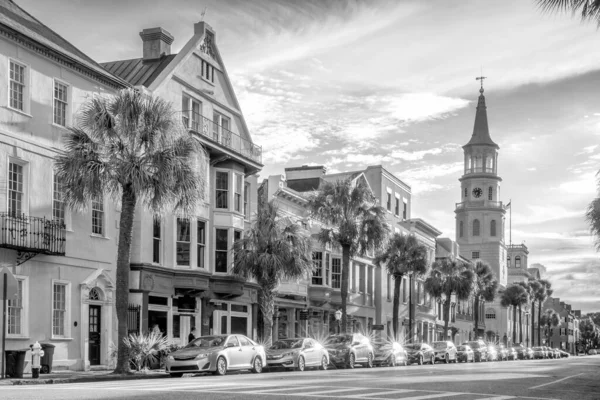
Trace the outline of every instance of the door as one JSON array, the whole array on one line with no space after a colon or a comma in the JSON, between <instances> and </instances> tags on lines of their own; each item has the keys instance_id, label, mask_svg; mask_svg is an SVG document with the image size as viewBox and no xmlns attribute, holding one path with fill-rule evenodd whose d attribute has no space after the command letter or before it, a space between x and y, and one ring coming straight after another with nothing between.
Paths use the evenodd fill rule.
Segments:
<instances>
[{"instance_id":1,"label":"door","mask_svg":"<svg viewBox=\"0 0 600 400\"><path fill-rule=\"evenodd\" d=\"M229 365L232 369L239 368L244 365L244 359L243 350L239 343L238 338L234 335L228 337L229 338L226 344L226 350L228 357L229 361Z\"/></svg>"},{"instance_id":2,"label":"door","mask_svg":"<svg viewBox=\"0 0 600 400\"><path fill-rule=\"evenodd\" d=\"M89 305L89 333L88 337L89 349L89 359L90 365L100 365L101 345L101 306L97 305Z\"/></svg>"}]
</instances>

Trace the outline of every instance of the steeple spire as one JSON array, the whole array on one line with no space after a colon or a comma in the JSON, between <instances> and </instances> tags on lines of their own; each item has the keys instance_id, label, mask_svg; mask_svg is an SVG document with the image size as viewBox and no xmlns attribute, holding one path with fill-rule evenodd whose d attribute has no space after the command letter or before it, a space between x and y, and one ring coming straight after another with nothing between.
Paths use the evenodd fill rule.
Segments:
<instances>
[{"instance_id":1,"label":"steeple spire","mask_svg":"<svg viewBox=\"0 0 600 400\"><path fill-rule=\"evenodd\" d=\"M484 94L483 81L488 77L480 76L475 79L481 81L480 93L476 110L475 122L472 136L469 142L464 147L472 145L490 145L499 148L499 146L492 140L489 132L485 99Z\"/></svg>"}]
</instances>

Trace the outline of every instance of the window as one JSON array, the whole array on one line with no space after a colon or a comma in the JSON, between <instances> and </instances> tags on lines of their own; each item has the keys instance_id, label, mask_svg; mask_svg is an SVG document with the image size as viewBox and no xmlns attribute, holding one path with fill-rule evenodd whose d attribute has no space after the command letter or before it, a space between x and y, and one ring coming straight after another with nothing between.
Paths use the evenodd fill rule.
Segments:
<instances>
[{"instance_id":1,"label":"window","mask_svg":"<svg viewBox=\"0 0 600 400\"><path fill-rule=\"evenodd\" d=\"M404 201L403 206L403 219L407 219L407 203L408 202Z\"/></svg>"},{"instance_id":2,"label":"window","mask_svg":"<svg viewBox=\"0 0 600 400\"><path fill-rule=\"evenodd\" d=\"M56 81L54 83L54 123L62 126L66 126L67 104L68 86Z\"/></svg>"},{"instance_id":3,"label":"window","mask_svg":"<svg viewBox=\"0 0 600 400\"><path fill-rule=\"evenodd\" d=\"M341 287L341 259L339 258L332 258L332 288L336 289L340 289Z\"/></svg>"},{"instance_id":4,"label":"window","mask_svg":"<svg viewBox=\"0 0 600 400\"><path fill-rule=\"evenodd\" d=\"M496 220L492 220L490 223L490 236L496 236Z\"/></svg>"},{"instance_id":5,"label":"window","mask_svg":"<svg viewBox=\"0 0 600 400\"><path fill-rule=\"evenodd\" d=\"M325 285L329 286L330 264L330 255L329 253L325 253Z\"/></svg>"},{"instance_id":6,"label":"window","mask_svg":"<svg viewBox=\"0 0 600 400\"><path fill-rule=\"evenodd\" d=\"M206 235L206 222L198 220L197 223L197 238L196 236L197 244L197 268L205 268L205 257Z\"/></svg>"},{"instance_id":7,"label":"window","mask_svg":"<svg viewBox=\"0 0 600 400\"><path fill-rule=\"evenodd\" d=\"M488 319L495 319L496 316L495 311L494 309L489 309L485 311L485 318Z\"/></svg>"},{"instance_id":8,"label":"window","mask_svg":"<svg viewBox=\"0 0 600 400\"><path fill-rule=\"evenodd\" d=\"M53 281L52 324L52 333L54 337L68 337L68 317L67 313L68 309L68 284L60 282Z\"/></svg>"},{"instance_id":9,"label":"window","mask_svg":"<svg viewBox=\"0 0 600 400\"><path fill-rule=\"evenodd\" d=\"M104 214L103 199L92 200L92 233L99 235L104 235Z\"/></svg>"},{"instance_id":10,"label":"window","mask_svg":"<svg viewBox=\"0 0 600 400\"><path fill-rule=\"evenodd\" d=\"M472 257L470 258L475 259L479 259L480 257L480 252L478 251L473 251L472 253Z\"/></svg>"},{"instance_id":11,"label":"window","mask_svg":"<svg viewBox=\"0 0 600 400\"><path fill-rule=\"evenodd\" d=\"M221 114L217 112L213 112L213 139L218 142L227 146L231 146L230 119Z\"/></svg>"},{"instance_id":12,"label":"window","mask_svg":"<svg viewBox=\"0 0 600 400\"><path fill-rule=\"evenodd\" d=\"M228 209L228 172L216 171L216 201L215 208L222 209Z\"/></svg>"},{"instance_id":13,"label":"window","mask_svg":"<svg viewBox=\"0 0 600 400\"><path fill-rule=\"evenodd\" d=\"M243 207L244 207L243 211L245 219L250 219L250 211L249 207L250 197L249 199L250 193L250 183L246 182L244 184L244 192L243 196L244 202Z\"/></svg>"},{"instance_id":14,"label":"window","mask_svg":"<svg viewBox=\"0 0 600 400\"><path fill-rule=\"evenodd\" d=\"M468 189L466 188L464 188L464 196L465 198L468 197Z\"/></svg>"},{"instance_id":15,"label":"window","mask_svg":"<svg viewBox=\"0 0 600 400\"><path fill-rule=\"evenodd\" d=\"M366 293L366 269L364 264L359 264L359 292Z\"/></svg>"},{"instance_id":16,"label":"window","mask_svg":"<svg viewBox=\"0 0 600 400\"><path fill-rule=\"evenodd\" d=\"M17 279L18 286L17 287L17 297L13 300L8 300L8 308L7 335L24 335L24 314L23 299L24 279Z\"/></svg>"},{"instance_id":17,"label":"window","mask_svg":"<svg viewBox=\"0 0 600 400\"><path fill-rule=\"evenodd\" d=\"M488 189L488 200L493 200L493 188L490 186Z\"/></svg>"},{"instance_id":18,"label":"window","mask_svg":"<svg viewBox=\"0 0 600 400\"><path fill-rule=\"evenodd\" d=\"M19 110L24 111L24 104L25 82L25 66L16 63L10 60L10 107Z\"/></svg>"},{"instance_id":19,"label":"window","mask_svg":"<svg viewBox=\"0 0 600 400\"><path fill-rule=\"evenodd\" d=\"M182 96L182 121L184 126L196 132L203 132L201 123L202 119L202 113L201 102L198 101L186 95Z\"/></svg>"},{"instance_id":20,"label":"window","mask_svg":"<svg viewBox=\"0 0 600 400\"><path fill-rule=\"evenodd\" d=\"M480 236L480 221L477 219L476 218L473 222L473 236Z\"/></svg>"},{"instance_id":21,"label":"window","mask_svg":"<svg viewBox=\"0 0 600 400\"><path fill-rule=\"evenodd\" d=\"M54 174L53 189L53 220L64 224L65 213L64 194L64 186L58 177L56 173Z\"/></svg>"},{"instance_id":22,"label":"window","mask_svg":"<svg viewBox=\"0 0 600 400\"><path fill-rule=\"evenodd\" d=\"M459 237L463 237L464 230L463 229L463 221L460 221L459 224Z\"/></svg>"},{"instance_id":23,"label":"window","mask_svg":"<svg viewBox=\"0 0 600 400\"><path fill-rule=\"evenodd\" d=\"M234 174L235 179L234 196L234 210L238 212L242 212L242 175L238 174Z\"/></svg>"},{"instance_id":24,"label":"window","mask_svg":"<svg viewBox=\"0 0 600 400\"><path fill-rule=\"evenodd\" d=\"M210 83L214 83L214 68L211 64L204 60L202 60L202 77L206 80L212 82Z\"/></svg>"},{"instance_id":25,"label":"window","mask_svg":"<svg viewBox=\"0 0 600 400\"><path fill-rule=\"evenodd\" d=\"M367 285L366 292L368 294L373 294L374 280L373 272L373 268L366 266L366 271L367 277L366 281Z\"/></svg>"},{"instance_id":26,"label":"window","mask_svg":"<svg viewBox=\"0 0 600 400\"><path fill-rule=\"evenodd\" d=\"M8 190L8 211L11 216L15 216L21 214L23 211L22 203L23 199L23 166L12 162L9 165Z\"/></svg>"},{"instance_id":27,"label":"window","mask_svg":"<svg viewBox=\"0 0 600 400\"><path fill-rule=\"evenodd\" d=\"M228 251L228 229L215 229L215 272L222 273L227 273L228 271L227 255Z\"/></svg>"},{"instance_id":28,"label":"window","mask_svg":"<svg viewBox=\"0 0 600 400\"><path fill-rule=\"evenodd\" d=\"M402 283L403 301L405 304L408 300L407 283L407 278L403 278Z\"/></svg>"},{"instance_id":29,"label":"window","mask_svg":"<svg viewBox=\"0 0 600 400\"><path fill-rule=\"evenodd\" d=\"M323 283L322 268L322 252L313 252L312 255L313 269L312 284L315 285L322 285Z\"/></svg>"},{"instance_id":30,"label":"window","mask_svg":"<svg viewBox=\"0 0 600 400\"><path fill-rule=\"evenodd\" d=\"M387 204L386 202L387 210L390 211L391 211L391 201L392 195L389 191L387 194Z\"/></svg>"},{"instance_id":31,"label":"window","mask_svg":"<svg viewBox=\"0 0 600 400\"><path fill-rule=\"evenodd\" d=\"M521 268L521 258L520 256L516 256L515 259L515 268Z\"/></svg>"},{"instance_id":32,"label":"window","mask_svg":"<svg viewBox=\"0 0 600 400\"><path fill-rule=\"evenodd\" d=\"M399 197L396 197L395 200L395 215L398 216L399 216L400 201Z\"/></svg>"},{"instance_id":33,"label":"window","mask_svg":"<svg viewBox=\"0 0 600 400\"><path fill-rule=\"evenodd\" d=\"M510 268L511 266L511 258L509 254L507 257L507 267Z\"/></svg>"},{"instance_id":34,"label":"window","mask_svg":"<svg viewBox=\"0 0 600 400\"><path fill-rule=\"evenodd\" d=\"M190 243L191 239L190 224L189 219L177 218L176 231L176 266L190 266Z\"/></svg>"},{"instance_id":35,"label":"window","mask_svg":"<svg viewBox=\"0 0 600 400\"><path fill-rule=\"evenodd\" d=\"M153 263L159 264L160 262L161 238L161 222L158 218L153 221Z\"/></svg>"}]
</instances>

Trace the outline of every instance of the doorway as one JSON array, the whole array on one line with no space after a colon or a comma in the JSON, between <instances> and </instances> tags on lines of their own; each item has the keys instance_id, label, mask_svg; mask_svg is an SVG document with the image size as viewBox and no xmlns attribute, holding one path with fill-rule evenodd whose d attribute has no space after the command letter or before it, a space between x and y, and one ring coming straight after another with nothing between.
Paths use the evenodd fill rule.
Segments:
<instances>
[{"instance_id":1,"label":"doorway","mask_svg":"<svg viewBox=\"0 0 600 400\"><path fill-rule=\"evenodd\" d=\"M89 349L89 359L90 365L100 365L101 361L101 306L97 305L89 305L89 333L88 337Z\"/></svg>"}]
</instances>

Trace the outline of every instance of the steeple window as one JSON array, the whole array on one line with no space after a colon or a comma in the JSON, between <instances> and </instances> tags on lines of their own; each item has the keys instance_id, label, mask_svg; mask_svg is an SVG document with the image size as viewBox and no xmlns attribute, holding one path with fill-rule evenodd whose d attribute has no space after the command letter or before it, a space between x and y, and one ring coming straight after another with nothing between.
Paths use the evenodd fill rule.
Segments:
<instances>
[{"instance_id":1,"label":"steeple window","mask_svg":"<svg viewBox=\"0 0 600 400\"><path fill-rule=\"evenodd\" d=\"M490 223L490 236L495 237L496 235L496 220L492 220Z\"/></svg>"},{"instance_id":2,"label":"steeple window","mask_svg":"<svg viewBox=\"0 0 600 400\"><path fill-rule=\"evenodd\" d=\"M488 189L488 200L493 200L493 188L490 186Z\"/></svg>"},{"instance_id":3,"label":"steeple window","mask_svg":"<svg viewBox=\"0 0 600 400\"><path fill-rule=\"evenodd\" d=\"M463 237L464 232L463 227L463 221L460 221L459 224L459 237Z\"/></svg>"},{"instance_id":4,"label":"steeple window","mask_svg":"<svg viewBox=\"0 0 600 400\"><path fill-rule=\"evenodd\" d=\"M515 268L521 268L521 258L520 256L516 256L515 259Z\"/></svg>"},{"instance_id":5,"label":"steeple window","mask_svg":"<svg viewBox=\"0 0 600 400\"><path fill-rule=\"evenodd\" d=\"M476 218L473 222L473 236L480 236L480 221L477 219Z\"/></svg>"},{"instance_id":6,"label":"steeple window","mask_svg":"<svg viewBox=\"0 0 600 400\"><path fill-rule=\"evenodd\" d=\"M468 190L466 187L464 190L464 196L465 198L468 197Z\"/></svg>"},{"instance_id":7,"label":"steeple window","mask_svg":"<svg viewBox=\"0 0 600 400\"><path fill-rule=\"evenodd\" d=\"M481 155L479 155L475 157L475 168L474 172L482 172L483 164L483 159Z\"/></svg>"}]
</instances>

